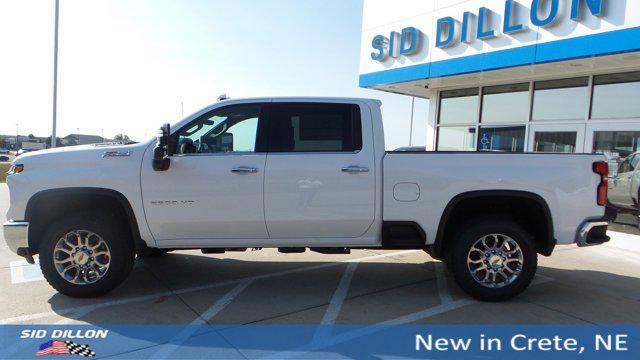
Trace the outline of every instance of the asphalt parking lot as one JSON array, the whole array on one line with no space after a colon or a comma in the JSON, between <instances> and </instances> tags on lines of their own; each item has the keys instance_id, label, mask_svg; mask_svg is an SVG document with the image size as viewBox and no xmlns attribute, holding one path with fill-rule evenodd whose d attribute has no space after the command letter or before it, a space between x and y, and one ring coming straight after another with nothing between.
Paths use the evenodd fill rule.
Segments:
<instances>
[{"instance_id":1,"label":"asphalt parking lot","mask_svg":"<svg viewBox=\"0 0 640 360\"><path fill-rule=\"evenodd\" d=\"M301 254L280 254L275 250L205 255L197 251L178 251L161 258L138 260L132 274L123 285L105 297L94 299L74 299L58 294L43 280L38 267L29 265L8 250L1 238L0 255L0 324L204 324L310 324L448 323L567 324L639 324L640 319L640 237L632 224L614 226L610 234L614 240L605 245L589 248L559 246L551 258L540 257L538 275L530 288L516 299L502 303L481 303L467 297L457 286L442 264L421 251L355 251L348 255L324 255L308 252ZM0 212L3 218L9 205L7 184L0 184Z\"/></svg>"}]
</instances>

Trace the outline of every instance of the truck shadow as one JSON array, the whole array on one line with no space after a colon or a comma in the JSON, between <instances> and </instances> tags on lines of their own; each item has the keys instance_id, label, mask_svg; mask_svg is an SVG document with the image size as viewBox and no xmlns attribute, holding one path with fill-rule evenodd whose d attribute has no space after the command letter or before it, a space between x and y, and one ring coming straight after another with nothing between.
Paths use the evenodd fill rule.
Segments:
<instances>
[{"instance_id":1,"label":"truck shadow","mask_svg":"<svg viewBox=\"0 0 640 360\"><path fill-rule=\"evenodd\" d=\"M322 323L348 263L310 262L298 255L297 261L279 261L272 257L250 261L177 253L160 258L139 260L128 281L102 299L73 299L57 293L49 299L52 309L59 315L69 320L96 325L121 324L174 324L173 330L164 331L171 336L160 339L154 331L134 331L125 325L111 328L114 335L131 339L131 349L121 349L132 357L155 357L163 345L181 346L187 342L192 349L200 349L198 353L212 351L210 342L197 341L206 333L237 334L238 327L249 325L247 331L266 331L254 325L267 325L268 331L282 331L283 336L308 335L311 342L317 329L312 325ZM503 303L482 303L471 300L460 290L442 264L424 255L425 261L417 263L373 260L358 264L349 287L338 307L335 323L348 328L349 324L374 325L441 306L445 302L462 303L460 306L428 316L413 318L412 324L528 324L543 323L582 324L586 322L608 324L632 324L640 322L640 314L636 311L640 293L640 278L605 272L539 267L539 276L534 284L519 297ZM269 345L262 342L255 351L277 352L289 349L281 340ZM237 351L233 341L215 345L217 351ZM248 279L248 283L234 296L228 296ZM144 341L146 345L137 347L136 341ZM148 342L162 344L148 348ZM184 328L189 324L201 324ZM341 355L351 356L348 351Z\"/></svg>"},{"instance_id":2,"label":"truck shadow","mask_svg":"<svg viewBox=\"0 0 640 360\"><path fill-rule=\"evenodd\" d=\"M311 262L298 255L298 261L274 261L274 256L258 262L176 253L160 258L139 260L133 272L124 284L104 297L91 299L74 299L57 293L48 299L53 311L66 318L92 324L160 323L187 324L204 319L210 324L282 323L320 323L349 263L341 262ZM466 298L442 263L433 260L425 254L425 261L420 263L369 261L358 264L344 297L337 323L377 323L440 304L444 296L453 300ZM607 305L599 297L611 298L614 313L622 313L614 308L626 302L637 302L640 298L640 278L599 271L568 270L539 266L542 284L534 285L519 297L502 304L482 303L486 311L496 311L495 322L514 323L520 320L498 315L506 303L516 311L536 302L554 304L562 308L579 298L591 299L602 306ZM640 314L634 312L621 319L612 316L612 322L627 319L632 322L640 322ZM484 322L487 316L477 318L463 317L467 323ZM535 317L523 317L521 320L537 322ZM441 322L451 321L455 317L441 317ZM235 288L244 283L242 289Z\"/></svg>"}]
</instances>

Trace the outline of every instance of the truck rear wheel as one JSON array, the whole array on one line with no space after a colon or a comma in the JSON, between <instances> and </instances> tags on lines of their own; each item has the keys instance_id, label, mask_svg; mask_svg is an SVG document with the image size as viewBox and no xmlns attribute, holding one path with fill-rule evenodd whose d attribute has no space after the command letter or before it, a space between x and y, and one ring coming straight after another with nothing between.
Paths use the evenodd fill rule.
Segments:
<instances>
[{"instance_id":1,"label":"truck rear wheel","mask_svg":"<svg viewBox=\"0 0 640 360\"><path fill-rule=\"evenodd\" d=\"M75 214L63 219L53 222L42 238L39 251L40 267L47 282L60 293L74 297L93 297L103 295L118 286L128 275L132 269L135 254L130 240L130 236L124 227L109 214Z\"/></svg>"},{"instance_id":2,"label":"truck rear wheel","mask_svg":"<svg viewBox=\"0 0 640 360\"><path fill-rule=\"evenodd\" d=\"M462 289L474 298L484 301L503 301L516 296L526 289L533 279L537 268L537 255L532 236L514 222L500 218L482 218L466 224L456 238L449 256L450 267L457 282Z\"/></svg>"}]
</instances>

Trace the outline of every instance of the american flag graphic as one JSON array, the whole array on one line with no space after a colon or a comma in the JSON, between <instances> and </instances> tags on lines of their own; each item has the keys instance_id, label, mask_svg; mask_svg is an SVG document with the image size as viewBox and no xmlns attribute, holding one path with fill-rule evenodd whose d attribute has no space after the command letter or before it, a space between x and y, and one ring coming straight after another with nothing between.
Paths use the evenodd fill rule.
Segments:
<instances>
[{"instance_id":1,"label":"american flag graphic","mask_svg":"<svg viewBox=\"0 0 640 360\"><path fill-rule=\"evenodd\" d=\"M39 349L36 353L36 356L55 355L66 355L70 354L69 350L65 341L56 340L52 340L44 343L40 345Z\"/></svg>"},{"instance_id":2,"label":"american flag graphic","mask_svg":"<svg viewBox=\"0 0 640 360\"><path fill-rule=\"evenodd\" d=\"M87 345L78 344L71 341L51 340L40 345L39 349L36 353L36 356L55 355L71 355L71 354L90 357L96 356L96 353Z\"/></svg>"}]
</instances>

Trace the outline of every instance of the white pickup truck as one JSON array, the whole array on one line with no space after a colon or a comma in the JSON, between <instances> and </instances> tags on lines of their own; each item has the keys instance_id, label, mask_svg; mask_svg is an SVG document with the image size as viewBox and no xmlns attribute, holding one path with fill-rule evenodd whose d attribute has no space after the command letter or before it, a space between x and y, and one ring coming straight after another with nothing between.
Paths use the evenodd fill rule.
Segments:
<instances>
[{"instance_id":1,"label":"white pickup truck","mask_svg":"<svg viewBox=\"0 0 640 360\"><path fill-rule=\"evenodd\" d=\"M3 232L8 247L31 262L36 253L46 280L61 293L77 297L98 296L118 286L131 271L136 256L157 255L174 249L199 249L208 254L252 248L277 248L283 253L310 251L333 254L347 253L352 249L420 249L447 263L460 286L474 298L491 301L505 300L522 292L534 278L538 254L550 256L556 244L596 245L608 241L605 214L608 168L603 155L525 154L478 152L459 153L412 151L386 152L379 100L332 98L265 98L220 101L171 126L164 125L157 139L130 145L95 145L60 148L25 154L15 159L7 178L11 202Z\"/></svg>"}]
</instances>

